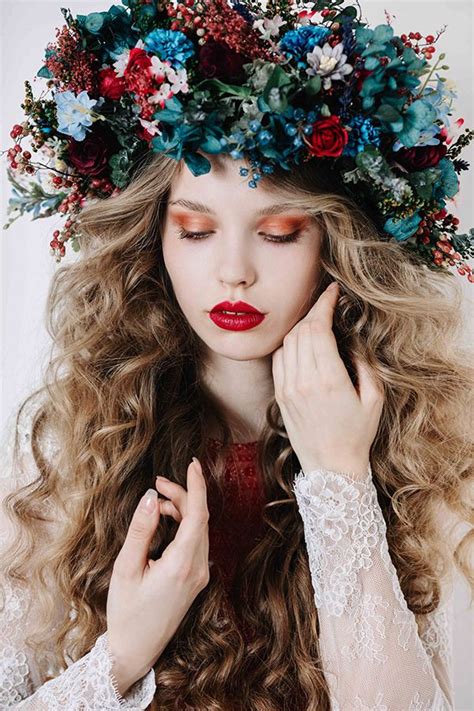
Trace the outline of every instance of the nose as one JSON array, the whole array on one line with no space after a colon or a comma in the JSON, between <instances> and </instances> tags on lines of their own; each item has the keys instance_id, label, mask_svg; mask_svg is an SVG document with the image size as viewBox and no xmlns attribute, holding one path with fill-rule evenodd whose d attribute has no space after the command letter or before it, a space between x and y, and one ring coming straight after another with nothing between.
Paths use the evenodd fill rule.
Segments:
<instances>
[{"instance_id":1,"label":"nose","mask_svg":"<svg viewBox=\"0 0 474 711\"><path fill-rule=\"evenodd\" d=\"M241 284L247 285L251 284L255 280L256 272L249 241L245 239L245 235L239 234L235 234L228 237L228 239L223 239L219 245L217 255L217 265L218 277L221 283L234 287Z\"/></svg>"}]
</instances>

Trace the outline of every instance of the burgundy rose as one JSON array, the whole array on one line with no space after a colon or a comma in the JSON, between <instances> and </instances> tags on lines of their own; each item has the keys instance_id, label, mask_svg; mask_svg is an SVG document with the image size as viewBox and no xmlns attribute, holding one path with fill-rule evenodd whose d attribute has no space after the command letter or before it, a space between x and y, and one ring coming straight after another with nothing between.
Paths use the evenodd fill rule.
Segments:
<instances>
[{"instance_id":1,"label":"burgundy rose","mask_svg":"<svg viewBox=\"0 0 474 711\"><path fill-rule=\"evenodd\" d=\"M91 130L81 142L71 138L69 143L68 156L68 161L76 168L78 172L84 175L97 176L102 174L107 168L109 159L113 153L117 151L119 147L116 139L109 131L96 123L93 126Z\"/></svg>"},{"instance_id":2,"label":"burgundy rose","mask_svg":"<svg viewBox=\"0 0 474 711\"><path fill-rule=\"evenodd\" d=\"M395 160L408 171L415 171L435 167L447 153L447 146L443 143L436 145L431 145L408 148L403 148L394 153Z\"/></svg>"},{"instance_id":3,"label":"burgundy rose","mask_svg":"<svg viewBox=\"0 0 474 711\"><path fill-rule=\"evenodd\" d=\"M224 81L235 83L243 82L245 79L245 73L242 66L250 59L238 53L226 45L211 39L200 47L199 56L199 68L202 75L207 78L215 78Z\"/></svg>"},{"instance_id":4,"label":"burgundy rose","mask_svg":"<svg viewBox=\"0 0 474 711\"><path fill-rule=\"evenodd\" d=\"M126 90L124 78L118 77L114 69L110 67L104 69L99 72L99 91L101 96L113 100L118 100Z\"/></svg>"},{"instance_id":5,"label":"burgundy rose","mask_svg":"<svg viewBox=\"0 0 474 711\"><path fill-rule=\"evenodd\" d=\"M319 157L337 157L341 155L345 146L348 141L348 132L340 123L340 118L334 115L325 119L319 120L313 124L313 131L310 141L309 150L312 155Z\"/></svg>"}]
</instances>

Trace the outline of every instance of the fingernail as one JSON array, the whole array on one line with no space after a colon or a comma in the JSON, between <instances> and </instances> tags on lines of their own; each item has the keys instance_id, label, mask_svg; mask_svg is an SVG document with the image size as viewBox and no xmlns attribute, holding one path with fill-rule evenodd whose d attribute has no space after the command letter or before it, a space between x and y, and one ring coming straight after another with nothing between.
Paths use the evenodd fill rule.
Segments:
<instances>
[{"instance_id":1,"label":"fingernail","mask_svg":"<svg viewBox=\"0 0 474 711\"><path fill-rule=\"evenodd\" d=\"M339 284L335 281L333 281L327 288L327 290L335 289L338 285Z\"/></svg>"},{"instance_id":2,"label":"fingernail","mask_svg":"<svg viewBox=\"0 0 474 711\"><path fill-rule=\"evenodd\" d=\"M165 481L169 481L169 479L165 477L161 476L156 476L155 479L157 479Z\"/></svg>"},{"instance_id":3,"label":"fingernail","mask_svg":"<svg viewBox=\"0 0 474 711\"><path fill-rule=\"evenodd\" d=\"M156 490L149 488L142 498L140 502L140 509L147 513L152 513L154 510L158 496L158 494Z\"/></svg>"},{"instance_id":4,"label":"fingernail","mask_svg":"<svg viewBox=\"0 0 474 711\"><path fill-rule=\"evenodd\" d=\"M199 460L195 457L193 455L192 460L192 461L198 465L199 467L200 465L200 464Z\"/></svg>"}]
</instances>

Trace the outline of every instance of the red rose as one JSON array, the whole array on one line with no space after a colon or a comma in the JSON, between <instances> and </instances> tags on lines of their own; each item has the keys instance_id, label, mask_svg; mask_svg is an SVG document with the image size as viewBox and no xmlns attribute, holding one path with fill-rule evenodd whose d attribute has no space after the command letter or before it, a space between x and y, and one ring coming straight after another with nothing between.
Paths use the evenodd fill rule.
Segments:
<instances>
[{"instance_id":1,"label":"red rose","mask_svg":"<svg viewBox=\"0 0 474 711\"><path fill-rule=\"evenodd\" d=\"M240 54L226 45L209 39L205 44L201 46L199 53L199 68L202 75L207 78L213 78L234 83L242 83L245 79L245 73L242 66L250 60L248 58Z\"/></svg>"},{"instance_id":2,"label":"red rose","mask_svg":"<svg viewBox=\"0 0 474 711\"><path fill-rule=\"evenodd\" d=\"M319 120L313 124L313 131L310 141L309 150L312 155L319 157L337 157L341 155L345 146L348 141L348 133L345 128L341 125L339 117L334 115L325 119Z\"/></svg>"},{"instance_id":3,"label":"red rose","mask_svg":"<svg viewBox=\"0 0 474 711\"><path fill-rule=\"evenodd\" d=\"M447 146L443 143L432 146L431 145L408 148L403 148L394 153L395 160L408 171L422 170L428 168L435 167L447 153Z\"/></svg>"},{"instance_id":4,"label":"red rose","mask_svg":"<svg viewBox=\"0 0 474 711\"><path fill-rule=\"evenodd\" d=\"M124 73L125 76L135 71L139 72L143 70L147 70L151 65L151 60L147 53L144 49L138 48L132 48L130 51L128 63Z\"/></svg>"},{"instance_id":5,"label":"red rose","mask_svg":"<svg viewBox=\"0 0 474 711\"><path fill-rule=\"evenodd\" d=\"M88 133L83 141L77 141L71 138L69 143L68 154L68 162L74 166L80 174L94 176L100 175L107 169L109 157L119 149L116 137L111 134L109 130L100 125L96 122L93 126L92 130Z\"/></svg>"},{"instance_id":6,"label":"red rose","mask_svg":"<svg viewBox=\"0 0 474 711\"><path fill-rule=\"evenodd\" d=\"M99 72L99 91L101 96L113 100L118 100L126 90L124 78L118 77L114 69L109 67L104 69Z\"/></svg>"}]
</instances>

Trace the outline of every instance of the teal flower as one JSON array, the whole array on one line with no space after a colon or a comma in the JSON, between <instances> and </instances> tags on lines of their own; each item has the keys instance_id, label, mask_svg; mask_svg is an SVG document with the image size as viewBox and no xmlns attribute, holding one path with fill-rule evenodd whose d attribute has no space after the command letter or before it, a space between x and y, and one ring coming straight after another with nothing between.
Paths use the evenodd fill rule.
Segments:
<instances>
[{"instance_id":1,"label":"teal flower","mask_svg":"<svg viewBox=\"0 0 474 711\"><path fill-rule=\"evenodd\" d=\"M454 197L459 191L459 179L457 175L452 161L444 157L439 163L437 167L441 174L440 175L439 180L434 187L434 198L438 200L443 200L444 197L450 198Z\"/></svg>"},{"instance_id":2,"label":"teal flower","mask_svg":"<svg viewBox=\"0 0 474 711\"><path fill-rule=\"evenodd\" d=\"M414 234L417 230L422 218L420 217L418 210L414 214L408 217L397 220L390 218L385 222L383 229L394 237L398 241L404 241Z\"/></svg>"},{"instance_id":3,"label":"teal flower","mask_svg":"<svg viewBox=\"0 0 474 711\"><path fill-rule=\"evenodd\" d=\"M155 29L145 37L144 43L147 50L154 53L163 61L170 61L175 68L182 68L188 58L192 56L195 52L194 46L192 42L183 32L163 29Z\"/></svg>"},{"instance_id":4,"label":"teal flower","mask_svg":"<svg viewBox=\"0 0 474 711\"><path fill-rule=\"evenodd\" d=\"M388 133L394 133L397 137L400 143L409 148L415 146L423 135L428 131L430 131L436 118L436 112L432 105L423 100L416 100L402 113L389 103L382 104L373 115L380 121L382 130Z\"/></svg>"}]
</instances>

